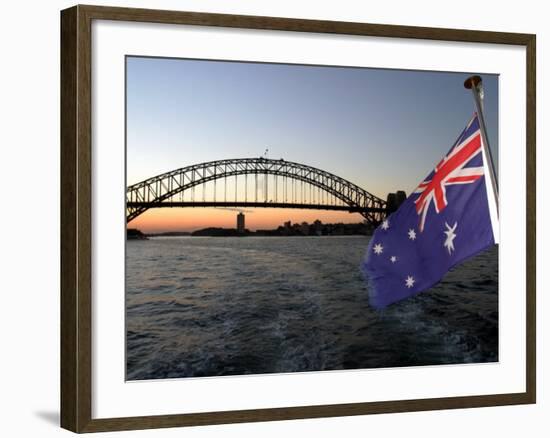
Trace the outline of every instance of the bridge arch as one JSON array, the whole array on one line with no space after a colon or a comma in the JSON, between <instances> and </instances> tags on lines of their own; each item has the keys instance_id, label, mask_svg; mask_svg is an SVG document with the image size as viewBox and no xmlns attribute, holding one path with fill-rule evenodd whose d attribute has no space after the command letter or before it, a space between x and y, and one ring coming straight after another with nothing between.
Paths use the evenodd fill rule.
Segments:
<instances>
[{"instance_id":1,"label":"bridge arch","mask_svg":"<svg viewBox=\"0 0 550 438\"><path fill-rule=\"evenodd\" d=\"M131 221L150 208L181 206L189 206L185 203L168 202L176 195L193 188L217 180L242 175L276 175L296 180L308 184L328 193L341 201L343 205L337 208L332 206L319 204L286 204L266 202L258 203L241 202L229 203L234 206L335 209L360 213L369 223L376 225L383 219L386 213L386 202L351 182L329 172L310 166L280 159L270 159L261 157L257 158L227 159L201 163L184 167L152 177L128 187L126 198L126 210L127 222ZM227 203L214 203L208 203L208 206L229 204Z\"/></svg>"}]
</instances>

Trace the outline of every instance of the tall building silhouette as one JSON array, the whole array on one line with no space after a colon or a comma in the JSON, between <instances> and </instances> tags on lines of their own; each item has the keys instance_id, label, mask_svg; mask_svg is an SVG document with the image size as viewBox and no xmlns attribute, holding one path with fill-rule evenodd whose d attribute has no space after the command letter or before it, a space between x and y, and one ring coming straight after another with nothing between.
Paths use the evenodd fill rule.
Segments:
<instances>
[{"instance_id":1,"label":"tall building silhouette","mask_svg":"<svg viewBox=\"0 0 550 438\"><path fill-rule=\"evenodd\" d=\"M245 216L242 212L239 212L238 216L237 214L237 233L240 234L244 234L245 232Z\"/></svg>"}]
</instances>

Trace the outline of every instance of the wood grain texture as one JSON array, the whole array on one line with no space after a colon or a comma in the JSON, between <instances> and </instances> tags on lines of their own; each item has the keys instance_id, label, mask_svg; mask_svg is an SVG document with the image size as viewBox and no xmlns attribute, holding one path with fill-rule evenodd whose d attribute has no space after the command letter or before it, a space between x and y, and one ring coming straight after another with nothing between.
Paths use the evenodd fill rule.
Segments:
<instances>
[{"instance_id":1,"label":"wood grain texture","mask_svg":"<svg viewBox=\"0 0 550 438\"><path fill-rule=\"evenodd\" d=\"M535 76L536 40L534 35L496 32L309 20L269 17L246 16L90 6L76 6L61 12L61 426L75 432L89 432L280 420L387 413L534 403L536 399L536 285L535 281L536 247L535 221L536 201L535 144L536 80ZM92 203L91 90L91 22L95 19L194 25L368 36L518 45L526 47L527 70L527 212L527 277L526 292L527 312L526 391L522 393L329 405L138 417L92 419L92 294L91 283Z\"/></svg>"},{"instance_id":2,"label":"wood grain texture","mask_svg":"<svg viewBox=\"0 0 550 438\"><path fill-rule=\"evenodd\" d=\"M77 55L76 44L77 40L76 29L76 8L71 8L63 13L61 19L61 60L60 73L61 85L60 89L61 129L61 165L60 169L61 193L60 253L61 257L61 337L60 352L61 374L60 378L61 384L60 403L61 416L60 420L63 427L73 430L77 429L76 418L76 407L78 403L78 391L77 360L76 355L77 349L77 333L76 278L77 270L75 262L77 256L76 241L77 232L76 227L76 134L77 121L76 116L77 89L76 84L76 63Z\"/></svg>"},{"instance_id":3,"label":"wood grain texture","mask_svg":"<svg viewBox=\"0 0 550 438\"><path fill-rule=\"evenodd\" d=\"M173 11L93 6L81 6L83 11L96 19L101 19L144 22L208 26L304 32L343 34L397 38L404 38L472 42L521 45L526 45L532 35L526 34L438 28L346 22L255 16Z\"/></svg>"},{"instance_id":4,"label":"wood grain texture","mask_svg":"<svg viewBox=\"0 0 550 438\"><path fill-rule=\"evenodd\" d=\"M513 394L425 399L343 404L282 408L188 414L101 419L92 420L81 432L95 432L158 428L255 422L347 416L433 410L452 409L527 404L531 402L526 393Z\"/></svg>"},{"instance_id":5,"label":"wood grain texture","mask_svg":"<svg viewBox=\"0 0 550 438\"><path fill-rule=\"evenodd\" d=\"M536 403L536 36L532 34L526 44L526 67L527 87L526 92L527 110L526 119L527 123L526 130L526 147L527 175L526 202L527 206L526 213L527 234L526 239L526 316L526 361L527 365L526 374L527 381L526 386L531 403Z\"/></svg>"},{"instance_id":6,"label":"wood grain texture","mask_svg":"<svg viewBox=\"0 0 550 438\"><path fill-rule=\"evenodd\" d=\"M91 133L91 20L83 12L83 8L77 6L77 37L77 142L76 146L77 154L77 228L78 232L77 243L77 271L78 345L77 363L78 377L78 394L77 415L78 427L82 429L90 422L92 407L92 286L92 224L91 220L92 204L92 156Z\"/></svg>"}]
</instances>

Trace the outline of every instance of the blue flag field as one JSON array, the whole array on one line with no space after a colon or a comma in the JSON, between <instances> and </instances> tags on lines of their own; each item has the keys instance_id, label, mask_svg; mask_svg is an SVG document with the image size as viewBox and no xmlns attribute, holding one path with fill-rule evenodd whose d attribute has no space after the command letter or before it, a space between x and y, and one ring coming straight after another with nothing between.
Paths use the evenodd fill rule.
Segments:
<instances>
[{"instance_id":1,"label":"blue flag field","mask_svg":"<svg viewBox=\"0 0 550 438\"><path fill-rule=\"evenodd\" d=\"M397 210L385 219L375 231L369 244L363 265L368 283L371 305L376 308L383 308L393 303L415 295L437 284L451 268L494 244L493 224L488 201L488 190L484 167L482 139L478 117L475 113L448 153Z\"/></svg>"}]
</instances>

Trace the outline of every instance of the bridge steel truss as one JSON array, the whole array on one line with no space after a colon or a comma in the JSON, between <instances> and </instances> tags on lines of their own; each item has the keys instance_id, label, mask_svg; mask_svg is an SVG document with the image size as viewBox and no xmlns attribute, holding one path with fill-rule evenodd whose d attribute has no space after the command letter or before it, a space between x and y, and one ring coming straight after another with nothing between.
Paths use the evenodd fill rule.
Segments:
<instances>
[{"instance_id":1,"label":"bridge steel truss","mask_svg":"<svg viewBox=\"0 0 550 438\"><path fill-rule=\"evenodd\" d=\"M360 213L370 224L377 225L383 220L386 214L386 202L347 180L326 171L302 164L288 161L260 157L256 158L227 159L196 164L161 174L127 187L126 204L127 223L131 221L150 208L167 207L213 206L222 207L234 206L243 207L296 208L338 210ZM341 201L343 205L333 205L318 203L256 202L249 202L235 199L235 202L182 202L170 201L174 196L200 185L220 179L236 177L240 175L274 175L288 178L308 184L328 193Z\"/></svg>"}]
</instances>

